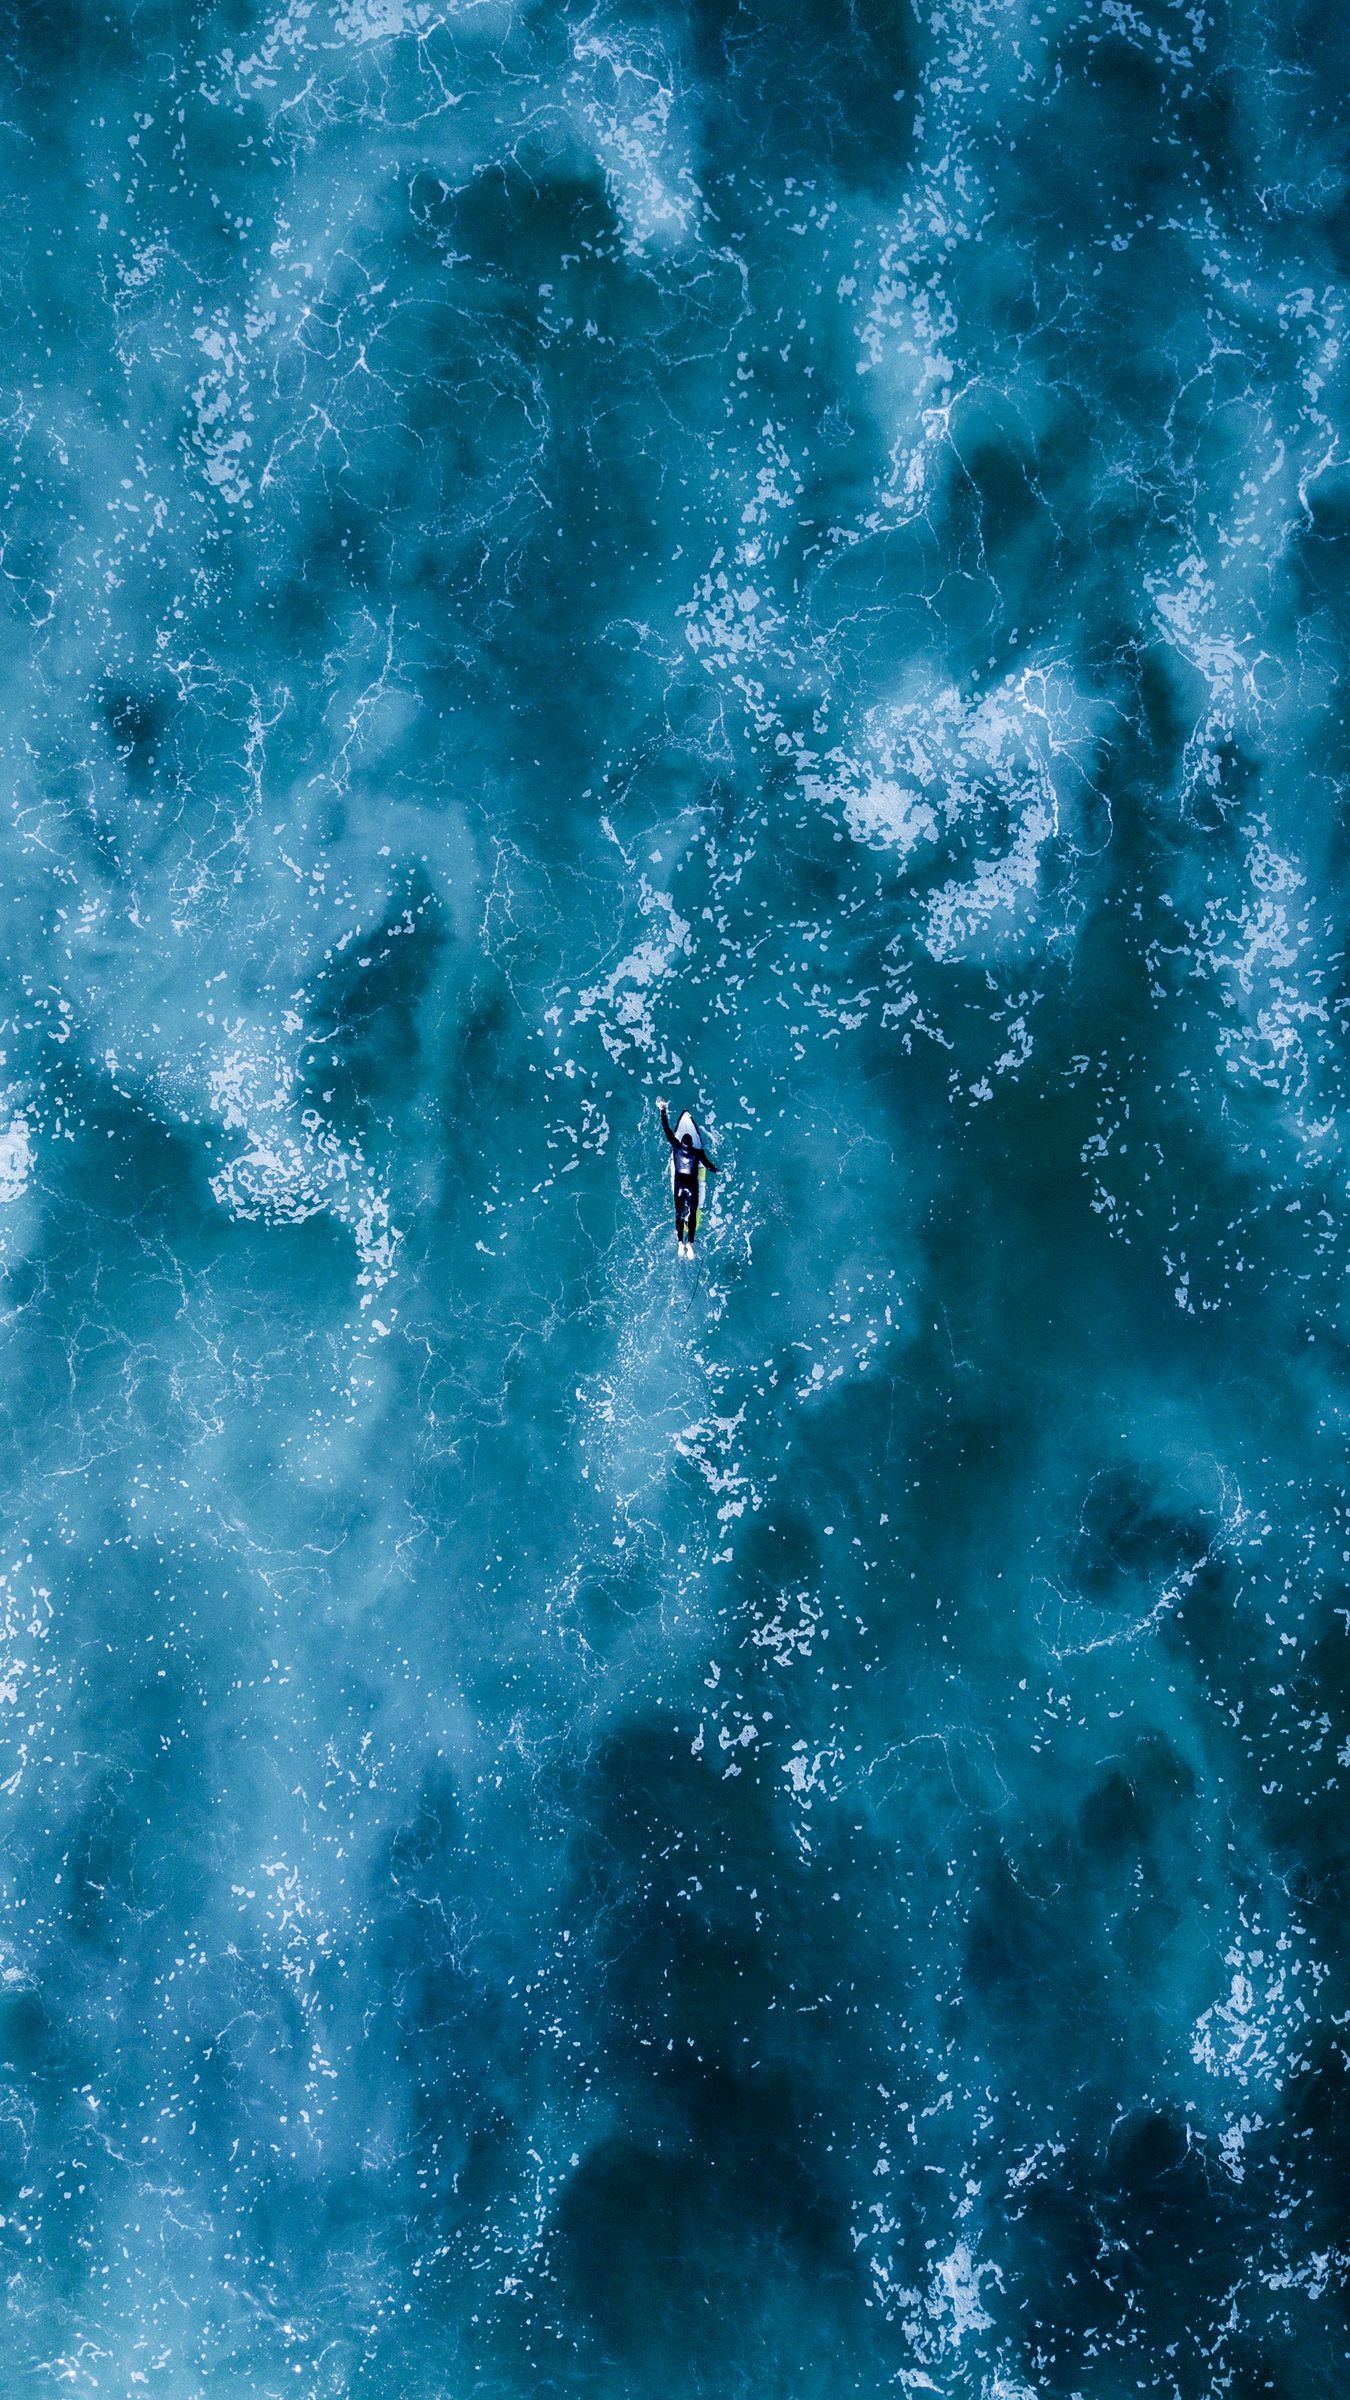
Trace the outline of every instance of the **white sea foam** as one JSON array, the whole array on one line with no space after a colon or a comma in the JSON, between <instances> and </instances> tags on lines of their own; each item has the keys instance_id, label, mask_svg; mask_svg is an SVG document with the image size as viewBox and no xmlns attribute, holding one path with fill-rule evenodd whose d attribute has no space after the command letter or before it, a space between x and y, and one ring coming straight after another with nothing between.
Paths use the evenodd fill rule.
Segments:
<instances>
[{"instance_id":1,"label":"white sea foam","mask_svg":"<svg viewBox=\"0 0 1350 2400\"><path fill-rule=\"evenodd\" d=\"M1291 1929L1264 1936L1257 1922L1228 1948L1225 1962L1230 1972L1227 1990L1195 2020L1189 2055L1209 2075L1246 2091L1278 2093L1300 2055L1300 2044L1308 2026L1316 1991L1325 1974Z\"/></svg>"},{"instance_id":2,"label":"white sea foam","mask_svg":"<svg viewBox=\"0 0 1350 2400\"><path fill-rule=\"evenodd\" d=\"M14 1114L0 1131L0 1205L11 1204L23 1196L30 1184L34 1162L34 1149L31 1126L25 1114Z\"/></svg>"},{"instance_id":3,"label":"white sea foam","mask_svg":"<svg viewBox=\"0 0 1350 2400\"><path fill-rule=\"evenodd\" d=\"M602 980L581 990L570 1022L579 1026L596 1017L606 1052L617 1062L630 1049L651 1053L658 1047L654 1009L661 987L690 945L690 924L679 915L669 894L640 875L636 894L637 908L653 929L641 937Z\"/></svg>"},{"instance_id":4,"label":"white sea foam","mask_svg":"<svg viewBox=\"0 0 1350 2400\"><path fill-rule=\"evenodd\" d=\"M968 2335L987 2330L994 2321L983 2303L982 2288L986 2280L1000 2281L994 2268L978 2262L969 2244L959 2241L947 2257L938 2262L933 2271L927 2299L928 2312L939 2328L943 2345L956 2350Z\"/></svg>"},{"instance_id":5,"label":"white sea foam","mask_svg":"<svg viewBox=\"0 0 1350 2400\"><path fill-rule=\"evenodd\" d=\"M626 248L635 255L682 246L699 232L705 206L693 172L693 149L678 93L678 68L655 41L621 40L596 12L573 31L571 46L576 70L567 87L591 145L600 159L620 216Z\"/></svg>"},{"instance_id":6,"label":"white sea foam","mask_svg":"<svg viewBox=\"0 0 1350 2400\"><path fill-rule=\"evenodd\" d=\"M224 1129L244 1135L243 1148L210 1179L214 1195L235 1217L270 1224L298 1224L325 1213L348 1228L356 1247L361 1308L366 1308L392 1278L400 1235L391 1221L389 1195L370 1177L358 1142L344 1142L316 1108L298 1105L297 1072L290 1052L264 1030L248 1029L241 1020L230 1027L229 1045L209 1068L207 1080L213 1106Z\"/></svg>"}]
</instances>

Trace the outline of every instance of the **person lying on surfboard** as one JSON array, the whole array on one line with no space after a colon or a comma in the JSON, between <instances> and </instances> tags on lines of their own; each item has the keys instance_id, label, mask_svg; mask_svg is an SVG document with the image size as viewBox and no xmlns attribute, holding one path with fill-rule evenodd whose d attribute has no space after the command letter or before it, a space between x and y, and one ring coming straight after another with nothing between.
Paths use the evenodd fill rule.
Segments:
<instances>
[{"instance_id":1,"label":"person lying on surfboard","mask_svg":"<svg viewBox=\"0 0 1350 2400\"><path fill-rule=\"evenodd\" d=\"M657 1101L663 1129L672 1151L671 1172L679 1257L693 1260L694 1242L701 1212L703 1170L716 1174L719 1170L702 1147L702 1138L697 1125L687 1110L681 1113L676 1126L672 1131L665 1099Z\"/></svg>"}]
</instances>

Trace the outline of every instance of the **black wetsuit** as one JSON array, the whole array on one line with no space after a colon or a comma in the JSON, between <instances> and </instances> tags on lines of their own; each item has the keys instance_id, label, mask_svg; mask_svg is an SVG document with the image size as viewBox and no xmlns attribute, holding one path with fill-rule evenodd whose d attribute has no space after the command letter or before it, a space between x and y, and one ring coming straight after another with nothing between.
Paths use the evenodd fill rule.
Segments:
<instances>
[{"instance_id":1,"label":"black wetsuit","mask_svg":"<svg viewBox=\"0 0 1350 2400\"><path fill-rule=\"evenodd\" d=\"M704 1150L686 1137L680 1141L671 1128L666 1110L662 1106L661 1117L664 1132L673 1152L675 1213L677 1237L681 1242L693 1243L697 1223L699 1200L699 1171L701 1166L715 1175L718 1170Z\"/></svg>"}]
</instances>

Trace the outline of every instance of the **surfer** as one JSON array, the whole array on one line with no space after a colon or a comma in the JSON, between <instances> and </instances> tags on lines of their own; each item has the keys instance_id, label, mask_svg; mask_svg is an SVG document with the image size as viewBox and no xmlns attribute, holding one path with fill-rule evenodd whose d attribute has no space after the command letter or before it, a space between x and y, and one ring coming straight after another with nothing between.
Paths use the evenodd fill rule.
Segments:
<instances>
[{"instance_id":1,"label":"surfer","mask_svg":"<svg viewBox=\"0 0 1350 2400\"><path fill-rule=\"evenodd\" d=\"M665 1099L658 1102L663 1129L672 1152L671 1171L678 1247L681 1258L692 1259L701 1209L703 1170L716 1174L719 1170L704 1149L699 1128L687 1110L680 1115L676 1126L672 1131Z\"/></svg>"}]
</instances>

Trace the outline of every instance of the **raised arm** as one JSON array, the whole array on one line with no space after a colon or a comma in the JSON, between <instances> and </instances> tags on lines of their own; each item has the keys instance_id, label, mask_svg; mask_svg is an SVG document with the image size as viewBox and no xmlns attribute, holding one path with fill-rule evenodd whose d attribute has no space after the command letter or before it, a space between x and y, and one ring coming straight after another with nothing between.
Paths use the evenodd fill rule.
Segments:
<instances>
[{"instance_id":1,"label":"raised arm","mask_svg":"<svg viewBox=\"0 0 1350 2400\"><path fill-rule=\"evenodd\" d=\"M663 1098L658 1103L662 1126L668 1141L673 1148L678 1147L675 1135L670 1127L666 1104Z\"/></svg>"}]
</instances>

